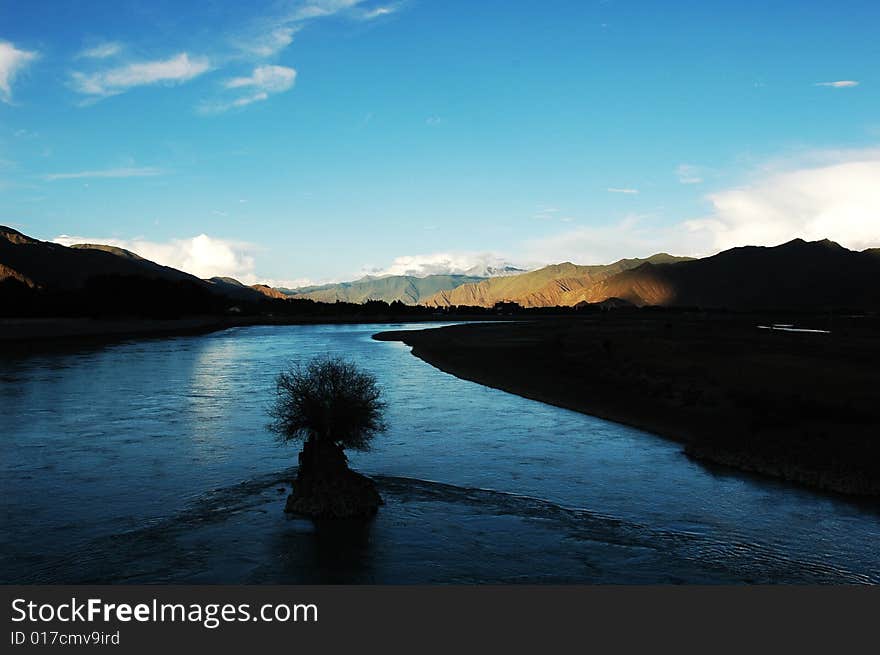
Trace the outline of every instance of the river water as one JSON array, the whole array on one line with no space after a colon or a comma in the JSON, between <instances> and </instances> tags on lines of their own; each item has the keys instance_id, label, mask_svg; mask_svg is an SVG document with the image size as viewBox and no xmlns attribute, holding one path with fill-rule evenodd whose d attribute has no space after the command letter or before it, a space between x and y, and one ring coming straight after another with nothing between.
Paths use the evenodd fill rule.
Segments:
<instances>
[{"instance_id":1,"label":"river water","mask_svg":"<svg viewBox=\"0 0 880 655\"><path fill-rule=\"evenodd\" d=\"M880 508L876 502L856 502L693 462L682 454L680 445L632 428L528 400L450 376L413 357L405 344L373 341L370 335L386 329L423 329L425 324L256 326L197 336L131 341L14 356L0 354L0 492L3 496L0 569L1 582L153 582L304 583L599 582L603 583L880 582ZM297 448L277 444L266 428L275 375L288 363L324 353L343 355L377 376L387 399L389 431L377 437L371 452L351 454L352 466L376 478L387 503L372 522L316 524L282 513Z\"/></svg>"}]
</instances>

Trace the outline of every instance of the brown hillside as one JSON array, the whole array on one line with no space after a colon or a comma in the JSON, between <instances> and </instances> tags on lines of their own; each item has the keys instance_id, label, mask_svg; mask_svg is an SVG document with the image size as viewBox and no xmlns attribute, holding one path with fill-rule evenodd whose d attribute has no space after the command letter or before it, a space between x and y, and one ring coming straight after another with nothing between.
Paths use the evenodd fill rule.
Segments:
<instances>
[{"instance_id":1,"label":"brown hillside","mask_svg":"<svg viewBox=\"0 0 880 655\"><path fill-rule=\"evenodd\" d=\"M473 284L467 284L449 291L442 291L429 298L424 304L440 307L458 305L490 307L499 302L515 302L524 307L572 306L584 300L586 294L597 283L616 274L651 262L660 263L687 261L688 258L675 257L664 253L660 253L645 259L623 259L608 265L580 266L569 262L549 266L523 274L500 278L493 278Z\"/></svg>"}]
</instances>

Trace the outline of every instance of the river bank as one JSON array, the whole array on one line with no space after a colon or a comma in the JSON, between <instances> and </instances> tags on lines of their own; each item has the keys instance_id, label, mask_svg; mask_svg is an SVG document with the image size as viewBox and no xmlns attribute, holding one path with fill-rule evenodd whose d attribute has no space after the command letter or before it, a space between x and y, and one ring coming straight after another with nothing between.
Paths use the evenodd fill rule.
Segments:
<instances>
[{"instance_id":1,"label":"river bank","mask_svg":"<svg viewBox=\"0 0 880 655\"><path fill-rule=\"evenodd\" d=\"M826 491L865 496L880 496L880 446L875 430L880 421L880 390L875 383L880 341L873 319L839 318L832 333L805 333L758 329L768 317L663 314L647 317L643 314L549 321L455 326L427 330L378 333L374 339L402 341L412 347L412 354L453 375L536 400L636 427L682 442L689 457L771 476Z\"/></svg>"}]
</instances>

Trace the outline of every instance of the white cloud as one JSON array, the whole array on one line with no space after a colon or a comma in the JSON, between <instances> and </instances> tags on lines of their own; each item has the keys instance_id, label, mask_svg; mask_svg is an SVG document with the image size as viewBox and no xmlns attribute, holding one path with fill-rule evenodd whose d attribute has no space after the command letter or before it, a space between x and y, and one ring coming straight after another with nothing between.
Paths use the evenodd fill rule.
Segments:
<instances>
[{"instance_id":1,"label":"white cloud","mask_svg":"<svg viewBox=\"0 0 880 655\"><path fill-rule=\"evenodd\" d=\"M271 65L255 67L251 76L233 78L227 81L225 87L230 88L252 87L271 93L284 91L292 87L297 73L293 68Z\"/></svg>"},{"instance_id":2,"label":"white cloud","mask_svg":"<svg viewBox=\"0 0 880 655\"><path fill-rule=\"evenodd\" d=\"M246 52L261 57L269 57L276 54L284 49L292 43L295 34L299 29L295 27L282 25L278 26L256 36L244 41L239 40L239 46Z\"/></svg>"},{"instance_id":3,"label":"white cloud","mask_svg":"<svg viewBox=\"0 0 880 655\"><path fill-rule=\"evenodd\" d=\"M134 87L161 83L170 84L181 83L192 79L208 71L211 67L206 57L191 57L188 53L184 52L167 59L133 63L110 69L93 73L73 72L72 76L74 89L82 94L97 97L104 97L122 93Z\"/></svg>"},{"instance_id":4,"label":"white cloud","mask_svg":"<svg viewBox=\"0 0 880 655\"><path fill-rule=\"evenodd\" d=\"M420 277L431 275L438 275L463 274L484 276L493 271L511 265L505 259L496 253L484 252L464 252L452 253L446 252L396 257L388 267L365 267L361 274L374 276L395 275L404 275Z\"/></svg>"},{"instance_id":5,"label":"white cloud","mask_svg":"<svg viewBox=\"0 0 880 655\"><path fill-rule=\"evenodd\" d=\"M849 88L857 86L861 83L853 80L840 80L838 81L824 82L816 83L815 86L829 87L836 88Z\"/></svg>"},{"instance_id":6,"label":"white cloud","mask_svg":"<svg viewBox=\"0 0 880 655\"><path fill-rule=\"evenodd\" d=\"M538 220L553 220L560 211L561 210L555 207L545 206L538 208L533 216L533 219Z\"/></svg>"},{"instance_id":7,"label":"white cloud","mask_svg":"<svg viewBox=\"0 0 880 655\"><path fill-rule=\"evenodd\" d=\"M362 3L365 0L310 0L297 3L295 7L289 16L289 20L296 21L303 21L315 18L330 16L345 10L351 9Z\"/></svg>"},{"instance_id":8,"label":"white cloud","mask_svg":"<svg viewBox=\"0 0 880 655\"><path fill-rule=\"evenodd\" d=\"M632 188L608 188L607 191L613 193L635 195L640 193L638 189Z\"/></svg>"},{"instance_id":9,"label":"white cloud","mask_svg":"<svg viewBox=\"0 0 880 655\"><path fill-rule=\"evenodd\" d=\"M256 249L252 244L216 238L203 234L191 238L175 239L165 242L156 242L140 239L124 239L60 235L52 241L65 245L84 243L110 245L129 250L149 260L184 271L202 278L208 278L217 276L232 277L247 284L257 283L258 279L254 272L255 264L253 253Z\"/></svg>"},{"instance_id":10,"label":"white cloud","mask_svg":"<svg viewBox=\"0 0 880 655\"><path fill-rule=\"evenodd\" d=\"M255 102L266 100L270 95L283 92L292 88L295 82L297 73L295 69L287 67L274 65L265 65L254 68L252 74L246 77L238 77L227 80L224 85L228 89L238 89L248 91L245 95L229 101L202 105L201 110L206 113L218 113L234 108L246 106Z\"/></svg>"},{"instance_id":11,"label":"white cloud","mask_svg":"<svg viewBox=\"0 0 880 655\"><path fill-rule=\"evenodd\" d=\"M752 171L752 183L740 187L721 190L706 196L712 207L711 213L697 219L665 224L648 215L630 215L621 220L598 225L583 226L524 242L520 249L519 260L546 263L568 260L581 264L607 263L622 258L665 252L678 255L707 256L729 248L748 245L778 245L796 238L811 240L830 239L856 251L880 245L880 149L815 151L802 154L795 159L770 161Z\"/></svg>"},{"instance_id":12,"label":"white cloud","mask_svg":"<svg viewBox=\"0 0 880 655\"><path fill-rule=\"evenodd\" d=\"M712 249L716 250L743 245L775 245L798 237L810 240L828 238L850 248L859 250L880 245L880 150L813 153L806 159L824 162L819 165L793 167L784 170L764 169L752 184L711 194L707 197L714 207L713 213L706 217L686 222L684 226Z\"/></svg>"},{"instance_id":13,"label":"white cloud","mask_svg":"<svg viewBox=\"0 0 880 655\"><path fill-rule=\"evenodd\" d=\"M27 66L38 57L38 53L34 51L27 51L16 48L12 43L5 41L0 41L0 100L7 103L11 103L12 99L12 85L17 75Z\"/></svg>"},{"instance_id":14,"label":"white cloud","mask_svg":"<svg viewBox=\"0 0 880 655\"><path fill-rule=\"evenodd\" d=\"M370 9L365 10L358 16L362 20L371 20L392 14L398 10L400 6L399 4L391 4L393 5L380 6Z\"/></svg>"},{"instance_id":15,"label":"white cloud","mask_svg":"<svg viewBox=\"0 0 880 655\"><path fill-rule=\"evenodd\" d=\"M371 11L357 12L356 8L365 0L289 0L277 3L281 8L269 16L261 17L244 26L240 33L232 38L233 45L242 53L261 58L267 58L277 54L289 46L298 32L310 21L331 16L342 12L347 13L349 18L364 19ZM384 10L375 17L390 11Z\"/></svg>"},{"instance_id":16,"label":"white cloud","mask_svg":"<svg viewBox=\"0 0 880 655\"><path fill-rule=\"evenodd\" d=\"M145 177L156 176L164 173L161 169L150 167L128 167L122 168L55 173L47 174L43 176L47 181L51 181L69 179L92 178L116 178Z\"/></svg>"},{"instance_id":17,"label":"white cloud","mask_svg":"<svg viewBox=\"0 0 880 655\"><path fill-rule=\"evenodd\" d=\"M123 47L121 43L117 42L104 42L85 49L76 54L76 58L101 59L109 58L118 54L122 51Z\"/></svg>"},{"instance_id":18,"label":"white cloud","mask_svg":"<svg viewBox=\"0 0 880 655\"><path fill-rule=\"evenodd\" d=\"M276 288L294 289L302 287L312 286L326 282L317 282L311 278L305 277L286 279L258 278L254 277L247 280L255 280L251 281L240 280L248 284L265 284L271 287Z\"/></svg>"},{"instance_id":19,"label":"white cloud","mask_svg":"<svg viewBox=\"0 0 880 655\"><path fill-rule=\"evenodd\" d=\"M699 184L704 181L700 169L696 166L688 164L680 164L676 169L676 174L681 184Z\"/></svg>"}]
</instances>

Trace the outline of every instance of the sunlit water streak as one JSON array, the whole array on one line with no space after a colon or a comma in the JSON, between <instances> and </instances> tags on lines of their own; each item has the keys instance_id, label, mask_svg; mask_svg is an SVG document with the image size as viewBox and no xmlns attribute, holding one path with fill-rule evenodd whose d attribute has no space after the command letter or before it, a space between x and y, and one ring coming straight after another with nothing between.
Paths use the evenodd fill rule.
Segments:
<instances>
[{"instance_id":1,"label":"sunlit water streak","mask_svg":"<svg viewBox=\"0 0 880 655\"><path fill-rule=\"evenodd\" d=\"M876 504L853 502L754 477L707 468L684 457L679 445L624 426L514 396L450 376L413 357L405 345L371 340L372 333L403 326L341 325L238 328L205 336L131 342L0 360L3 521L0 578L6 581L308 581L405 582L500 581L698 582L761 581L880 581L880 517ZM325 353L345 355L378 376L389 404L389 433L377 438L373 452L352 455L352 465L377 477L388 502L355 553L340 555L336 542L304 521L284 519L279 488L295 460L295 449L277 445L265 427L275 374L287 363Z\"/></svg>"}]
</instances>

